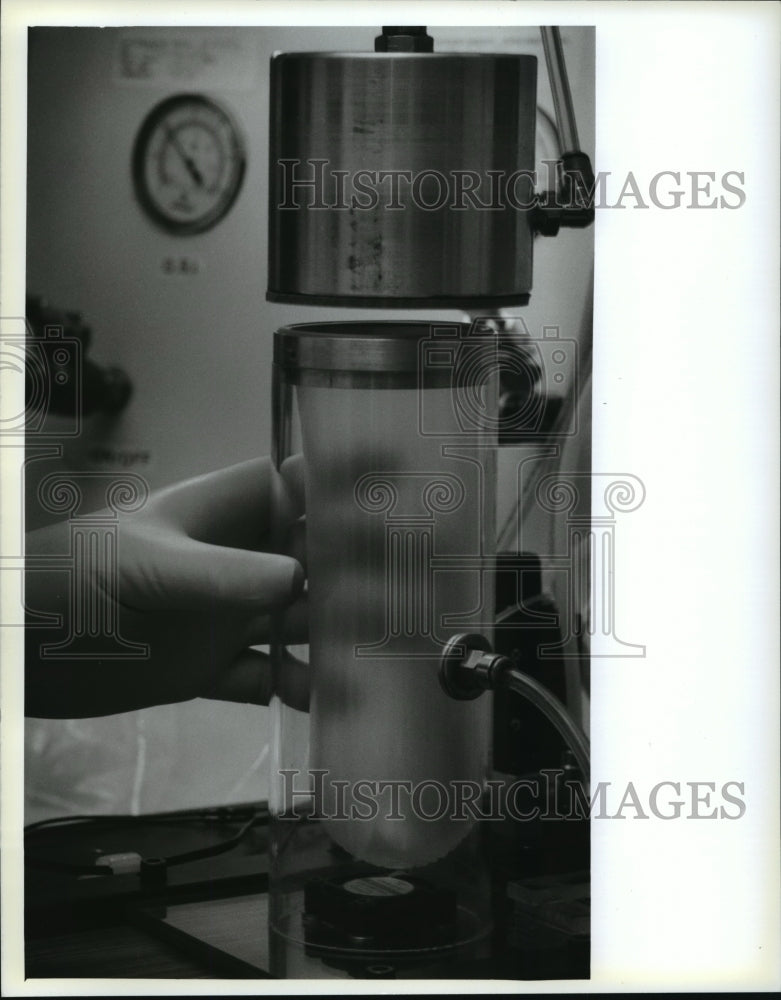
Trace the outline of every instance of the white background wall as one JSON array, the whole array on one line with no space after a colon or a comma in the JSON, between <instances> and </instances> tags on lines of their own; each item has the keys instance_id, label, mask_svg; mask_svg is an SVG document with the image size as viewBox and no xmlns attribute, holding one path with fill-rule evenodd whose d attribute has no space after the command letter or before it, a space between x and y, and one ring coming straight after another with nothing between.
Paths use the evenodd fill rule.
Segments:
<instances>
[{"instance_id":1,"label":"white background wall","mask_svg":"<svg viewBox=\"0 0 781 1000\"><path fill-rule=\"evenodd\" d=\"M268 60L274 50L372 49L374 28L250 28L234 29L145 29L150 37L160 32L192 41L218 32L248 55L248 86L216 86L197 80L155 84L124 81L117 72L121 29L33 29L29 43L28 166L28 289L65 308L79 310L94 331L93 359L125 368L136 388L130 405L119 419L90 418L78 443L66 450L65 465L83 468L92 445L149 453L150 461L134 467L153 487L268 452L270 443L270 357L272 333L280 324L322 318L361 318L367 311L319 310L265 303L266 245ZM152 810L265 797L268 720L264 709L199 701L104 719L73 722L29 721L27 729L29 820L64 810ZM225 103L239 120L248 143L248 168L242 191L230 214L212 231L187 238L174 238L155 228L135 203L129 161L136 132L149 110L166 96L190 89L203 90ZM533 302L522 314L532 336L540 336L543 326L559 326L563 337L590 339L591 232L564 231L556 240L537 240ZM520 51L539 56L539 102L552 113L538 31L529 28L432 29L439 50ZM565 46L583 147L594 157L594 35L590 28L564 31ZM184 252L200 259L201 271L195 276L165 276L160 267L165 256ZM500 522L514 500L514 454L503 460ZM585 462L587 437L577 440L566 461L576 466ZM39 463L38 475L52 470L48 463Z\"/></svg>"}]
</instances>

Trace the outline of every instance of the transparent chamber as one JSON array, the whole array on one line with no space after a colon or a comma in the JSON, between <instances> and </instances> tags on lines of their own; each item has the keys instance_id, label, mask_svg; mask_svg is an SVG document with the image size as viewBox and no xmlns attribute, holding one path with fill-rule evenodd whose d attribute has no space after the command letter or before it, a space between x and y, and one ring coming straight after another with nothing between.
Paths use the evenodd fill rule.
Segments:
<instances>
[{"instance_id":1,"label":"transparent chamber","mask_svg":"<svg viewBox=\"0 0 781 1000\"><path fill-rule=\"evenodd\" d=\"M296 553L306 567L308 631L302 646L293 610L275 619L273 645L270 919L272 975L289 978L404 975L455 956L480 955L490 931L488 868L476 805L488 776L491 699L458 702L444 694L438 676L443 645L456 633L477 632L491 640L494 612L495 462L498 362L495 336L455 323L355 322L284 327L275 334L274 396L275 534L279 548Z\"/></svg>"}]
</instances>

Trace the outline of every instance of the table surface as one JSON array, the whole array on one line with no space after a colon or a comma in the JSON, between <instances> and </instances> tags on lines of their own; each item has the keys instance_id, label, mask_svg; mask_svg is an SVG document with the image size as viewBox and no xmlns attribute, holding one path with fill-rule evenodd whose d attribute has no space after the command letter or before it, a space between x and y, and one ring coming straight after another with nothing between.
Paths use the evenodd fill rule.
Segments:
<instances>
[{"instance_id":1,"label":"table surface","mask_svg":"<svg viewBox=\"0 0 781 1000\"><path fill-rule=\"evenodd\" d=\"M26 941L25 974L27 979L46 978L98 978L127 979L145 978L210 979L216 974L201 962L190 958L180 948L161 940L147 931L128 924L58 934Z\"/></svg>"},{"instance_id":2,"label":"table surface","mask_svg":"<svg viewBox=\"0 0 781 1000\"><path fill-rule=\"evenodd\" d=\"M28 870L25 894L25 974L27 979L227 979L264 980L268 957L267 896L268 830L259 828L228 853L169 868L167 886L145 891L134 874L85 878L62 872ZM530 923L518 923L510 965L486 964L461 971L464 978L539 979L588 977L587 936L575 939L576 951L554 953ZM181 825L167 829L157 824L148 831L132 828L132 843L145 856L199 846L198 842L224 840L236 830L236 820L216 825L201 824L196 831ZM59 857L68 857L69 840L87 839L77 845L85 857L97 838L105 849L118 850L111 838L123 843L127 830L61 830L32 841L27 853L43 860L48 846ZM555 896L562 897L561 880L557 875ZM578 896L583 894L582 877L575 880ZM441 969L431 973L431 978L443 978ZM459 974L451 967L447 977ZM166 847L160 853L150 848Z\"/></svg>"}]
</instances>

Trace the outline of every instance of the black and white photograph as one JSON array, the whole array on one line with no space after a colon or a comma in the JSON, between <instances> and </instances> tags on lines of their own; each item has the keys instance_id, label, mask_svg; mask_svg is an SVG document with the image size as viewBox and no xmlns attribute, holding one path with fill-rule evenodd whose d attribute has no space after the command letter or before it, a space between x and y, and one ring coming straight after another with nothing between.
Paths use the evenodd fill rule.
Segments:
<instances>
[{"instance_id":1,"label":"black and white photograph","mask_svg":"<svg viewBox=\"0 0 781 1000\"><path fill-rule=\"evenodd\" d=\"M780 987L778 567L779 8L763 3L101 3L9 3L3 13L2 303L2 795L4 996L371 992L772 991Z\"/></svg>"}]
</instances>

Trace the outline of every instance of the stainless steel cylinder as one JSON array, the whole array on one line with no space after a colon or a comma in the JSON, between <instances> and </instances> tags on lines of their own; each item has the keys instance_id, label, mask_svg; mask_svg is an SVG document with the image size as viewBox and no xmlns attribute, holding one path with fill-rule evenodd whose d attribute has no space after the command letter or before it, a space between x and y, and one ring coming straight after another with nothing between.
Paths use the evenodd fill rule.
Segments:
<instances>
[{"instance_id":1,"label":"stainless steel cylinder","mask_svg":"<svg viewBox=\"0 0 781 1000\"><path fill-rule=\"evenodd\" d=\"M276 55L271 64L269 255L268 298L273 301L348 306L481 308L526 303L532 284L532 229L530 221L533 193L537 61L533 56L392 52L384 53L295 53Z\"/></svg>"}]
</instances>

